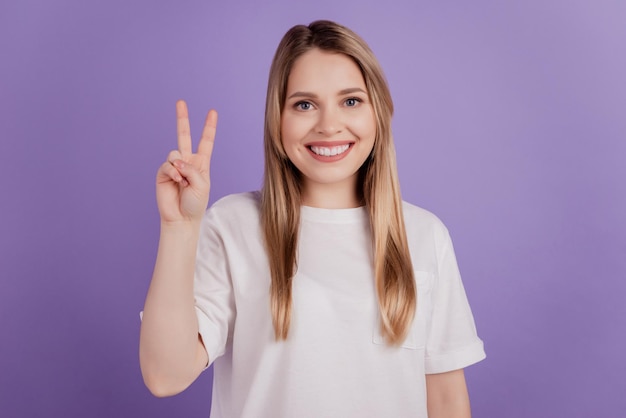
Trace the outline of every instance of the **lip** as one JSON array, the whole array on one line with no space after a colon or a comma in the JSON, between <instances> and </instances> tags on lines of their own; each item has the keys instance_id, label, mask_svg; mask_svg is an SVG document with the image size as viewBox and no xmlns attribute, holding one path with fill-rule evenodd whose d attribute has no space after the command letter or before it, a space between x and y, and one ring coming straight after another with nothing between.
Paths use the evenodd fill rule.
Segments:
<instances>
[{"instance_id":1,"label":"lip","mask_svg":"<svg viewBox=\"0 0 626 418\"><path fill-rule=\"evenodd\" d=\"M314 142L311 142L304 144L306 149L313 158L318 161L328 163L335 162L343 159L349 154L353 147L356 141L318 141ZM324 156L317 154L310 149L314 146L330 148L344 145L348 145L349 147L347 150L340 154L335 155L331 156Z\"/></svg>"}]
</instances>

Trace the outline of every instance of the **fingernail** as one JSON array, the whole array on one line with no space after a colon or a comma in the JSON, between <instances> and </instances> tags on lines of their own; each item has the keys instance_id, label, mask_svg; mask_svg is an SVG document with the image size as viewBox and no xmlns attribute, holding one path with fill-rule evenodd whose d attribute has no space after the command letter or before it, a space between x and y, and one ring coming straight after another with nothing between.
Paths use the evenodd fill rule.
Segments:
<instances>
[{"instance_id":1,"label":"fingernail","mask_svg":"<svg viewBox=\"0 0 626 418\"><path fill-rule=\"evenodd\" d=\"M183 169L184 167L184 165L183 161L179 160L175 160L173 163L176 168Z\"/></svg>"}]
</instances>

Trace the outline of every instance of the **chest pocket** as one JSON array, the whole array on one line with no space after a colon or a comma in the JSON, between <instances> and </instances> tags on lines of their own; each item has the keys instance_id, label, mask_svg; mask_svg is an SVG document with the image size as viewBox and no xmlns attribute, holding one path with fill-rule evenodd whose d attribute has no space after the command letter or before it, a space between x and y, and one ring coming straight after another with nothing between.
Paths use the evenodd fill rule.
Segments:
<instances>
[{"instance_id":1,"label":"chest pocket","mask_svg":"<svg viewBox=\"0 0 626 418\"><path fill-rule=\"evenodd\" d=\"M409 349L421 349L425 348L431 322L432 308L432 297L433 273L426 271L414 271L415 279L417 287L417 307L415 316L408 334L405 340L401 345L402 348ZM381 332L380 323L380 318L377 316L377 321L374 326L373 339L373 343L378 344L386 344Z\"/></svg>"}]
</instances>

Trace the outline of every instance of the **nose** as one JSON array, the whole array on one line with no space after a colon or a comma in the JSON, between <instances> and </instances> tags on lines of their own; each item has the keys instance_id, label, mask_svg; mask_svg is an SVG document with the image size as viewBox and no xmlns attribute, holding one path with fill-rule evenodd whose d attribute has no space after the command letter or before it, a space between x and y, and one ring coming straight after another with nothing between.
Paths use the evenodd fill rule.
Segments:
<instances>
[{"instance_id":1,"label":"nose","mask_svg":"<svg viewBox=\"0 0 626 418\"><path fill-rule=\"evenodd\" d=\"M342 132L342 127L341 114L340 110L332 107L324 107L319 113L319 117L315 129L317 133L326 136L331 136L337 133Z\"/></svg>"}]
</instances>

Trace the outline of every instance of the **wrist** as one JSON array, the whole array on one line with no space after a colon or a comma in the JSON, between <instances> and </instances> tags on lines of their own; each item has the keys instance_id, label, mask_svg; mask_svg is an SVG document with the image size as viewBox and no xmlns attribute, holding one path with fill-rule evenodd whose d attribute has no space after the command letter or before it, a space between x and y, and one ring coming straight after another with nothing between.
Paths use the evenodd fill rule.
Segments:
<instances>
[{"instance_id":1,"label":"wrist","mask_svg":"<svg viewBox=\"0 0 626 418\"><path fill-rule=\"evenodd\" d=\"M197 235L199 231L201 223L201 219L191 219L172 221L168 221L161 219L160 228L162 234L172 234L176 235L193 233L191 234Z\"/></svg>"}]
</instances>

